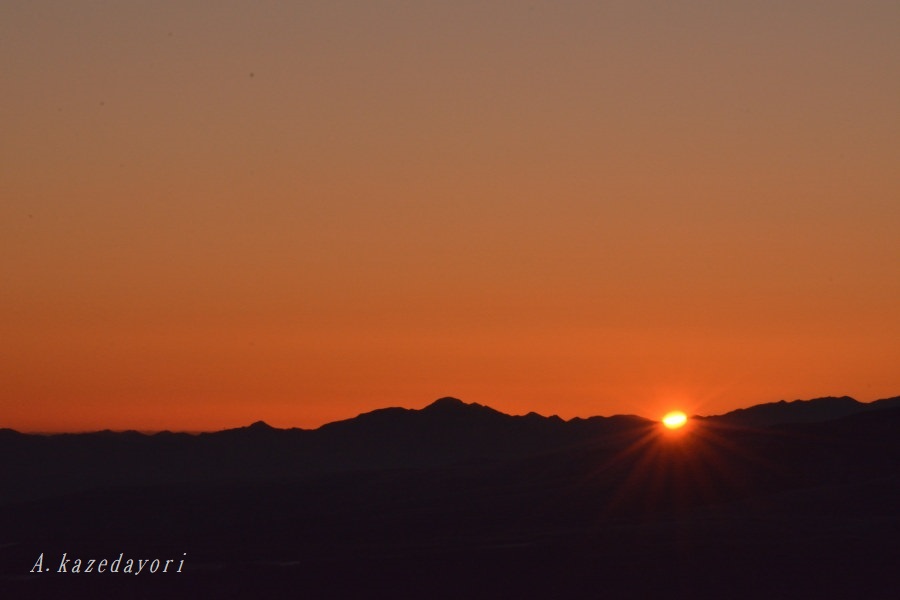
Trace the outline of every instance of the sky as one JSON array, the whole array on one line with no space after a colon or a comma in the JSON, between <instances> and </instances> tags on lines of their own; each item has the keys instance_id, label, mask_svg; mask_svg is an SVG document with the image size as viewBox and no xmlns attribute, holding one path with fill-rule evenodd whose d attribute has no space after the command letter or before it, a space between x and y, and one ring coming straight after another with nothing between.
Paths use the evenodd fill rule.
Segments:
<instances>
[{"instance_id":1,"label":"sky","mask_svg":"<svg viewBox=\"0 0 900 600\"><path fill-rule=\"evenodd\" d=\"M263 420L277 427L312 427L386 406L418 408L447 395L512 413L575 416L634 414L656 418L671 407L711 415L756 403L847 394L865 402L900 394L900 4L895 1L534 1L91 1L5 0L0 6L0 426L26 431L141 430L214 430Z\"/></svg>"}]
</instances>

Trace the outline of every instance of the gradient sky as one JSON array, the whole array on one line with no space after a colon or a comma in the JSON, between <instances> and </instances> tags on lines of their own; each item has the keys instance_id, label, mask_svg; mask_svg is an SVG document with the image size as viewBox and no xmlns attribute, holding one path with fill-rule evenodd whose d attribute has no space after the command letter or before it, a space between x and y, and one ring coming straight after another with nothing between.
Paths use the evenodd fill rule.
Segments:
<instances>
[{"instance_id":1,"label":"gradient sky","mask_svg":"<svg viewBox=\"0 0 900 600\"><path fill-rule=\"evenodd\" d=\"M900 393L900 3L894 1L453 1L4 1L0 6L0 353L0 426L40 432L110 428L209 430L264 420L278 427L311 427L384 406L421 407L446 394L515 414L533 411L565 417L630 413L654 417L675 406L709 415L760 402L846 394L867 401Z\"/></svg>"}]
</instances>

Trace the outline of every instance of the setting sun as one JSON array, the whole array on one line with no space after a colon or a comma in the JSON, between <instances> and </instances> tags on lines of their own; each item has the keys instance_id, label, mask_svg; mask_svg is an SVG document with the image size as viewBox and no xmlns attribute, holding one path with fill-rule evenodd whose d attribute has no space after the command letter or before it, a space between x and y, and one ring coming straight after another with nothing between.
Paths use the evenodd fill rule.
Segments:
<instances>
[{"instance_id":1,"label":"setting sun","mask_svg":"<svg viewBox=\"0 0 900 600\"><path fill-rule=\"evenodd\" d=\"M673 411L666 414L662 419L662 423L669 429L677 429L683 427L687 422L687 417L685 413L680 411Z\"/></svg>"}]
</instances>

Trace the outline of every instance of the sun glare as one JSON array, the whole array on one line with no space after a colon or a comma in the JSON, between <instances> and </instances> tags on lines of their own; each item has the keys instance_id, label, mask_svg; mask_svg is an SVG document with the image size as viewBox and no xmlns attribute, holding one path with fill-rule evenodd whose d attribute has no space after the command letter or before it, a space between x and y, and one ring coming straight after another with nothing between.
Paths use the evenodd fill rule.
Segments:
<instances>
[{"instance_id":1,"label":"sun glare","mask_svg":"<svg viewBox=\"0 0 900 600\"><path fill-rule=\"evenodd\" d=\"M687 422L687 417L685 413L680 411L673 411L668 413L662 418L662 422L665 427L669 429L677 429L683 427Z\"/></svg>"}]
</instances>

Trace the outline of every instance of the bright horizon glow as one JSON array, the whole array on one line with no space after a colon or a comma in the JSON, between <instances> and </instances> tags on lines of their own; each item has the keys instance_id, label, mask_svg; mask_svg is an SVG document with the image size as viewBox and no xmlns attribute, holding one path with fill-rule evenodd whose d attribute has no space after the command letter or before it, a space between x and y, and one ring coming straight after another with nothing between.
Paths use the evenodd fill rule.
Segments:
<instances>
[{"instance_id":1,"label":"bright horizon glow","mask_svg":"<svg viewBox=\"0 0 900 600\"><path fill-rule=\"evenodd\" d=\"M681 411L673 411L666 414L662 419L664 426L671 430L678 429L684 426L687 422L687 417L685 413Z\"/></svg>"}]
</instances>

